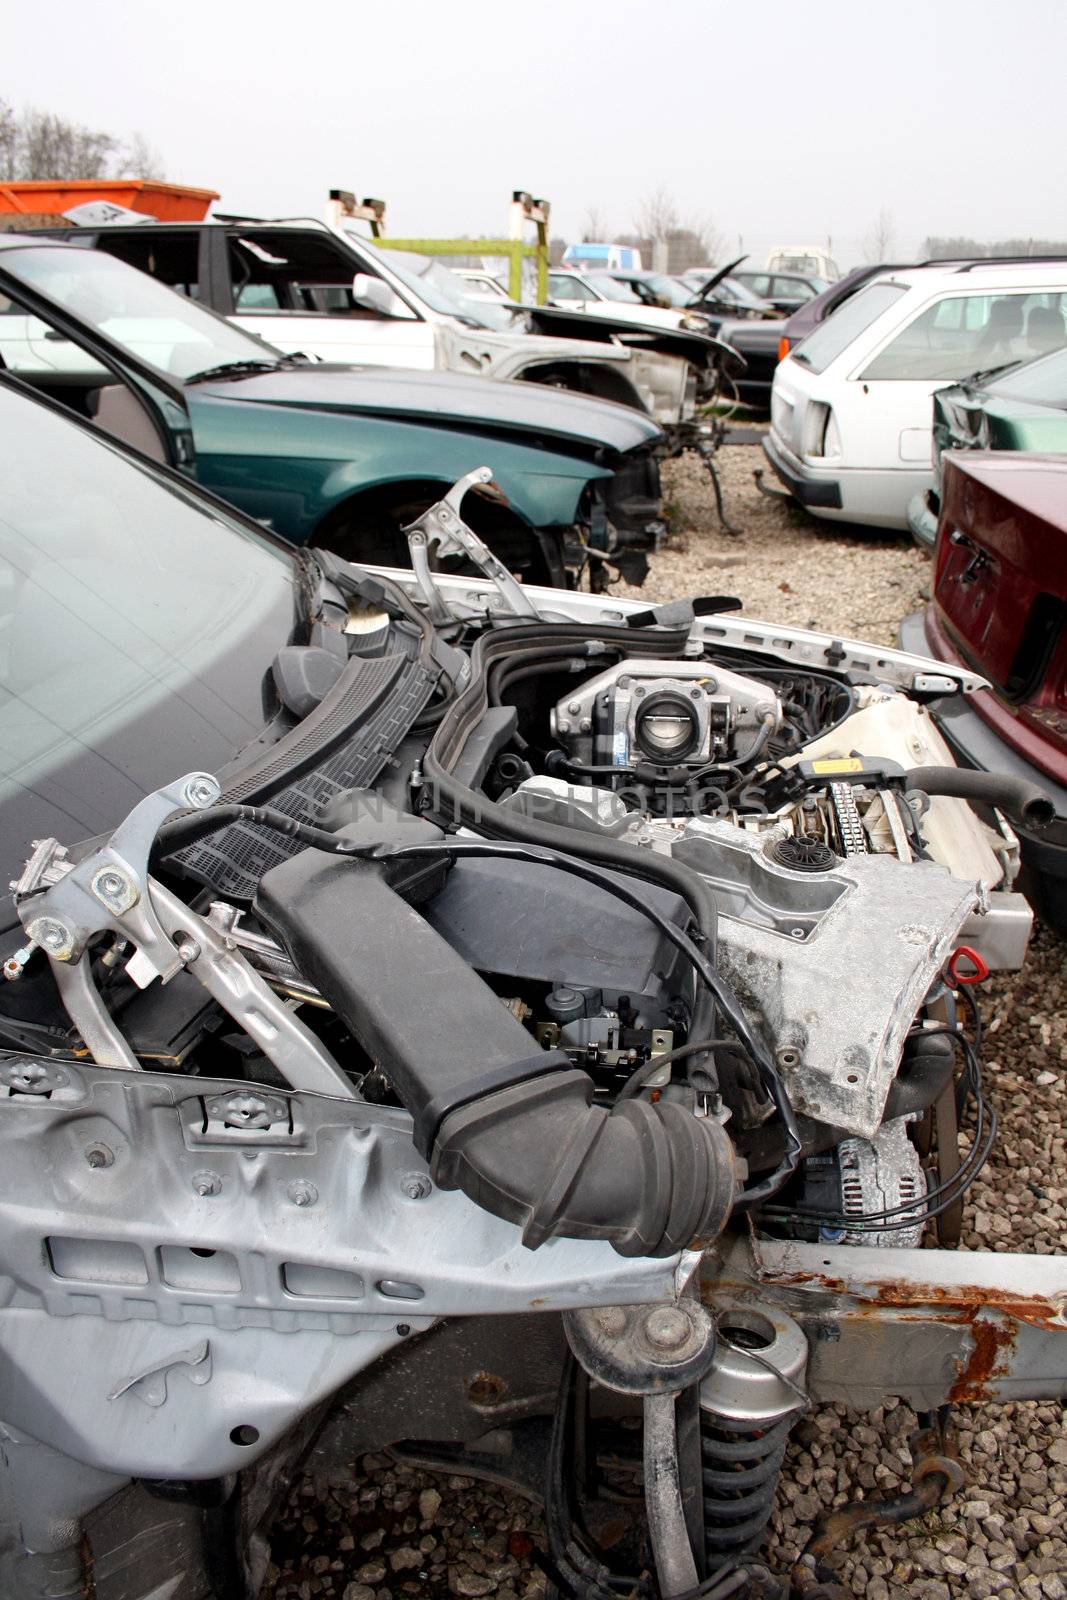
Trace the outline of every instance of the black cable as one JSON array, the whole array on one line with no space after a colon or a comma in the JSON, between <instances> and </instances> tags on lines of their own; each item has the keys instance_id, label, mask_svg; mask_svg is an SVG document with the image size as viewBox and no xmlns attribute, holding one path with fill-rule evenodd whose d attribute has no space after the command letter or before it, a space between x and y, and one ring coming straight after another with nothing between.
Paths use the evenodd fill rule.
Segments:
<instances>
[{"instance_id":1,"label":"black cable","mask_svg":"<svg viewBox=\"0 0 1067 1600\"><path fill-rule=\"evenodd\" d=\"M690 963L751 1057L764 1088L782 1119L786 1134L786 1148L779 1166L750 1189L743 1190L735 1206L744 1209L773 1195L797 1168L802 1152L802 1142L791 1102L767 1048L751 1026L733 990L681 929L612 875L582 860L542 847L466 841L441 840L431 844L405 846L389 855L397 857L421 857L445 854L476 856L505 856L551 864L600 886L649 918Z\"/></svg>"},{"instance_id":2,"label":"black cable","mask_svg":"<svg viewBox=\"0 0 1067 1600\"><path fill-rule=\"evenodd\" d=\"M616 1101L632 1097L641 1089L647 1077L664 1066L698 1053L710 1052L715 1049L739 1049L738 1041L713 1038L694 1042L654 1055L635 1069L616 1094Z\"/></svg>"},{"instance_id":3,"label":"black cable","mask_svg":"<svg viewBox=\"0 0 1067 1600\"><path fill-rule=\"evenodd\" d=\"M811 1222L855 1232L895 1231L925 1223L953 1205L969 1188L986 1162L995 1140L998 1124L995 1110L986 1100L981 1090L980 1066L969 1041L949 1027L923 1030L925 1034L936 1032L953 1036L964 1050L969 1074L976 1089L976 1126L974 1138L966 1156L952 1178L913 1201L856 1217L795 1207L767 1207L763 1215L780 1220ZM989 1121L989 1130L983 1144L982 1137L986 1116ZM929 1205L931 1200L942 1200L937 1207ZM888 1220L903 1215L904 1221L896 1222Z\"/></svg>"},{"instance_id":4,"label":"black cable","mask_svg":"<svg viewBox=\"0 0 1067 1600\"><path fill-rule=\"evenodd\" d=\"M775 1193L797 1168L803 1146L790 1100L766 1046L752 1028L734 992L684 931L612 873L581 859L545 846L513 844L505 841L461 841L449 839L387 851L380 846L353 841L288 817L270 807L226 805L191 813L159 828L151 858L180 849L222 826L240 820L269 828L310 847L357 859L421 858L445 855L522 859L554 866L597 885L649 919L688 961L749 1053L767 1093L780 1115L786 1132L786 1149L778 1167L739 1197L738 1206L749 1206Z\"/></svg>"}]
</instances>

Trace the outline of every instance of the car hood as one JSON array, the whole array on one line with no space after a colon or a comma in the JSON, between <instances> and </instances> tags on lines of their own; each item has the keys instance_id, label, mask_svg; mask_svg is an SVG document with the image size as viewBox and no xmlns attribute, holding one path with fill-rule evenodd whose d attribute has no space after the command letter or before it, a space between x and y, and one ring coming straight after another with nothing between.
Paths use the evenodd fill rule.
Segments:
<instances>
[{"instance_id":1,"label":"car hood","mask_svg":"<svg viewBox=\"0 0 1067 1600\"><path fill-rule=\"evenodd\" d=\"M625 406L527 382L490 380L462 374L316 363L279 369L229 380L214 379L189 386L189 395L206 394L231 401L353 413L416 421L423 425L483 429L492 434L534 435L577 443L591 450L605 447L621 453L658 439L661 431L649 417Z\"/></svg>"},{"instance_id":2,"label":"car hood","mask_svg":"<svg viewBox=\"0 0 1067 1600\"><path fill-rule=\"evenodd\" d=\"M552 306L523 305L532 333L585 341L621 343L626 346L674 356L689 361L702 370L728 359L729 353L716 337L697 331L641 324L596 312L576 312Z\"/></svg>"}]
</instances>

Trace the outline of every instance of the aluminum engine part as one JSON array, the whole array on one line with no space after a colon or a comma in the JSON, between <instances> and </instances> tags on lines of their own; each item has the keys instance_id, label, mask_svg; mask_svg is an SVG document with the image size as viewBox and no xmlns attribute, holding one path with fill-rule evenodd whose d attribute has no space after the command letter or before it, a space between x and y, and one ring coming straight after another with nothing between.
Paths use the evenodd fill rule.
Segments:
<instances>
[{"instance_id":1,"label":"aluminum engine part","mask_svg":"<svg viewBox=\"0 0 1067 1600\"><path fill-rule=\"evenodd\" d=\"M589 679L556 705L549 720L554 735L564 741L577 760L586 764L607 764L621 769L649 759L665 765L706 763L727 753L741 758L752 748L765 722L779 727L782 707L774 690L754 679L737 674L703 660L624 660ZM679 729L678 753L671 750L672 728L653 729L651 722L660 706L663 719L680 723L682 706L690 707L691 726Z\"/></svg>"},{"instance_id":2,"label":"aluminum engine part","mask_svg":"<svg viewBox=\"0 0 1067 1600\"><path fill-rule=\"evenodd\" d=\"M694 1252L661 1259L622 1257L606 1242L557 1238L542 1252L523 1248L520 1229L434 1183L412 1145L410 1116L396 1109L233 1082L126 1073L63 1062L47 1093L33 1092L37 1061L28 1059L25 1093L15 1075L0 1090L0 1349L0 1418L67 1455L108 1471L154 1478L214 1478L243 1468L306 1412L390 1348L442 1317L656 1303L676 1296L700 1260ZM42 1405L63 1373L62 1402Z\"/></svg>"},{"instance_id":3,"label":"aluminum engine part","mask_svg":"<svg viewBox=\"0 0 1067 1600\"><path fill-rule=\"evenodd\" d=\"M634 840L669 852L701 873L714 887L720 910L718 961L771 1042L795 1108L814 1119L869 1139L877 1134L909 1026L974 909L978 890L933 862L900 863L894 857L869 854L842 859L832 871L815 874L785 869L767 854L764 840L724 821L697 818L681 825L646 819L635 822Z\"/></svg>"},{"instance_id":4,"label":"aluminum engine part","mask_svg":"<svg viewBox=\"0 0 1067 1600\"><path fill-rule=\"evenodd\" d=\"M855 1138L844 1141L836 1148L841 1178L841 1215L857 1218L907 1205L912 1202L921 1203L927 1192L927 1182L916 1148L907 1135L905 1118L898 1118L883 1124L872 1140ZM921 1219L907 1228L898 1225L909 1220L906 1212L891 1218L896 1227L884 1230L838 1230L838 1236L848 1244L918 1248L925 1227Z\"/></svg>"}]
</instances>

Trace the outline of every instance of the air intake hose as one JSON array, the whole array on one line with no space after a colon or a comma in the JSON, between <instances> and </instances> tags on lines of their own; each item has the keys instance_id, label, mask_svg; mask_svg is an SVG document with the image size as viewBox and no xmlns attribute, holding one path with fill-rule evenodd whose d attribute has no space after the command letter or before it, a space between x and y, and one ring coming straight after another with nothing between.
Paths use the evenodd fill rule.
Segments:
<instances>
[{"instance_id":1,"label":"air intake hose","mask_svg":"<svg viewBox=\"0 0 1067 1600\"><path fill-rule=\"evenodd\" d=\"M1055 806L1049 794L1043 789L1027 780L1009 775L966 768L929 766L912 769L903 774L904 788L920 791L931 796L946 796L972 800L998 807L1014 820L1028 827L1041 829L1050 825L1055 818Z\"/></svg>"},{"instance_id":2,"label":"air intake hose","mask_svg":"<svg viewBox=\"0 0 1067 1600\"><path fill-rule=\"evenodd\" d=\"M520 1225L531 1249L553 1236L608 1239L623 1256L663 1256L721 1231L736 1195L733 1147L718 1121L697 1117L677 1102L628 1099L610 1108L593 1104L593 1081L561 1051L543 1051L477 973L385 880L389 866L306 850L263 875L254 910L276 931L303 975L317 986L366 1052L377 1061L415 1122L414 1139L441 1187L461 1189L482 1208Z\"/></svg>"}]
</instances>

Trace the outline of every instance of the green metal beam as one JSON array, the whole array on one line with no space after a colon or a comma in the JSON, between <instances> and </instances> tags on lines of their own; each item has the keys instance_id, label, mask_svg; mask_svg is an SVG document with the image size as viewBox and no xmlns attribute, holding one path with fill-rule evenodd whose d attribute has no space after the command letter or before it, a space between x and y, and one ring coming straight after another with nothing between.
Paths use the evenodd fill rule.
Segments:
<instances>
[{"instance_id":1,"label":"green metal beam","mask_svg":"<svg viewBox=\"0 0 1067 1600\"><path fill-rule=\"evenodd\" d=\"M434 256L494 256L506 258L509 263L509 293L512 299L522 299L522 264L525 259L537 260L537 304L544 304L547 298L548 266L548 241L534 245L511 239L400 239L385 237L374 240L378 247Z\"/></svg>"}]
</instances>

